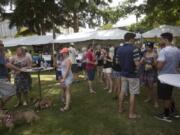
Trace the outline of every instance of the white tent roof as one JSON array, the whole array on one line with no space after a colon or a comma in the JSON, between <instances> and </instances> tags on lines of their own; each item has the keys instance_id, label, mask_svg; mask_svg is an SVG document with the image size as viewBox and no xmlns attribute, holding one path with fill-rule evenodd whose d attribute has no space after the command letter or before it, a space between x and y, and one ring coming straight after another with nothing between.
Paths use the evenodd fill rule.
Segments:
<instances>
[{"instance_id":1,"label":"white tent roof","mask_svg":"<svg viewBox=\"0 0 180 135\"><path fill-rule=\"evenodd\" d=\"M53 36L49 35L40 36L36 35L27 37L23 40L22 41L20 44L21 45L35 45L48 44L53 42Z\"/></svg>"},{"instance_id":2,"label":"white tent roof","mask_svg":"<svg viewBox=\"0 0 180 135\"><path fill-rule=\"evenodd\" d=\"M162 25L157 28L155 28L147 32L143 33L143 37L145 38L149 38L160 37L161 34L165 32L169 32L173 34L174 37L180 37L180 27L176 26L164 25Z\"/></svg>"},{"instance_id":3,"label":"white tent roof","mask_svg":"<svg viewBox=\"0 0 180 135\"><path fill-rule=\"evenodd\" d=\"M94 36L93 36L95 33L95 31L91 31L93 32L83 32L70 34L66 35L67 34L57 36L57 37L54 41L54 43L66 43L75 42L79 42L83 41L92 40Z\"/></svg>"},{"instance_id":4,"label":"white tent roof","mask_svg":"<svg viewBox=\"0 0 180 135\"><path fill-rule=\"evenodd\" d=\"M76 42L80 42L90 40L117 40L124 39L124 34L128 32L129 31L117 29L111 29L109 30L101 30L97 31L83 32L70 34L66 35L67 34L61 35L57 35L57 37L54 41L52 35L39 36L37 35L25 37L16 38L14 39L4 40L4 43L6 47L9 47L21 45L39 45L53 43L65 43ZM140 36L141 35L137 34L137 38L140 38Z\"/></svg>"},{"instance_id":5,"label":"white tent roof","mask_svg":"<svg viewBox=\"0 0 180 135\"><path fill-rule=\"evenodd\" d=\"M48 44L53 42L53 37L51 35L45 36L44 36L32 35L34 36L22 37L11 39L7 39L3 40L5 46L7 47L11 47L21 45L27 45L25 46L30 45L35 45Z\"/></svg>"},{"instance_id":6,"label":"white tent roof","mask_svg":"<svg viewBox=\"0 0 180 135\"><path fill-rule=\"evenodd\" d=\"M90 40L117 40L124 39L124 34L125 34L130 31L123 30L116 28L118 29L102 30L87 32L85 32L75 33L67 35L59 35L54 41L54 43L63 43L78 42ZM140 34L137 34L137 38L140 38Z\"/></svg>"},{"instance_id":7,"label":"white tent roof","mask_svg":"<svg viewBox=\"0 0 180 135\"><path fill-rule=\"evenodd\" d=\"M11 47L20 45L21 43L25 38L26 37L18 37L20 38L15 38L7 39L3 40L3 42L6 48L7 47Z\"/></svg>"},{"instance_id":8,"label":"white tent roof","mask_svg":"<svg viewBox=\"0 0 180 135\"><path fill-rule=\"evenodd\" d=\"M101 40L115 40L124 39L124 34L125 34L129 31L118 29L112 29L108 30L100 30L95 33L94 38L94 39Z\"/></svg>"}]
</instances>

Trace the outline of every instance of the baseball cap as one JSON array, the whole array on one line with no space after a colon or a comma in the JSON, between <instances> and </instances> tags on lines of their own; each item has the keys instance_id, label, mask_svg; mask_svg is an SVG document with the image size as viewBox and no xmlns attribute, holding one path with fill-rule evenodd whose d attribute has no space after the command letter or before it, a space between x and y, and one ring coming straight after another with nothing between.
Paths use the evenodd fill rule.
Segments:
<instances>
[{"instance_id":1,"label":"baseball cap","mask_svg":"<svg viewBox=\"0 0 180 135\"><path fill-rule=\"evenodd\" d=\"M68 53L68 51L69 53L68 48L64 48L60 50L60 53Z\"/></svg>"}]
</instances>

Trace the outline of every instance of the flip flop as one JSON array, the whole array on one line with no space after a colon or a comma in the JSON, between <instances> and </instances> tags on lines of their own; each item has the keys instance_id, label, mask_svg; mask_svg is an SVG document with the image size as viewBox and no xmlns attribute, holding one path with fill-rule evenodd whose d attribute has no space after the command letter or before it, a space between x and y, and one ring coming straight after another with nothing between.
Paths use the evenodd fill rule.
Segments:
<instances>
[{"instance_id":1,"label":"flip flop","mask_svg":"<svg viewBox=\"0 0 180 135\"><path fill-rule=\"evenodd\" d=\"M91 95L92 94L96 94L96 91L92 90L90 90Z\"/></svg>"},{"instance_id":2,"label":"flip flop","mask_svg":"<svg viewBox=\"0 0 180 135\"><path fill-rule=\"evenodd\" d=\"M138 114L135 115L130 117L129 115L129 119L137 119L141 118L141 115L136 115Z\"/></svg>"}]
</instances>

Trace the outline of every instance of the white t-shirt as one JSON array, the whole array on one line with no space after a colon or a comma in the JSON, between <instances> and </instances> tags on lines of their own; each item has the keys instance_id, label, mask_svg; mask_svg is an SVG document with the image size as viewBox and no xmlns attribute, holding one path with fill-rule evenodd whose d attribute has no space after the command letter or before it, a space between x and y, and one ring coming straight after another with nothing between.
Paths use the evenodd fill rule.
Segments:
<instances>
[{"instance_id":1,"label":"white t-shirt","mask_svg":"<svg viewBox=\"0 0 180 135\"><path fill-rule=\"evenodd\" d=\"M157 61L164 62L165 62L165 63L164 67L160 70L159 70L158 74L160 75L165 74L176 74L177 72L177 67L180 61L180 51L177 47L173 46L167 46L161 50L158 57Z\"/></svg>"},{"instance_id":2,"label":"white t-shirt","mask_svg":"<svg viewBox=\"0 0 180 135\"><path fill-rule=\"evenodd\" d=\"M69 47L68 51L69 49L69 56L71 60L72 64L77 64L76 58L77 56L77 52L75 48L71 47Z\"/></svg>"}]
</instances>

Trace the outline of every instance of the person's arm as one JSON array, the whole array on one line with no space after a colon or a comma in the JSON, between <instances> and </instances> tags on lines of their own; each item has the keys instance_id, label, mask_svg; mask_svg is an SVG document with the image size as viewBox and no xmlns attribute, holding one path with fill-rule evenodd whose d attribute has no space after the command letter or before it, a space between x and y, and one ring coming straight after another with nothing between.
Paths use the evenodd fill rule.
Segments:
<instances>
[{"instance_id":1,"label":"person's arm","mask_svg":"<svg viewBox=\"0 0 180 135\"><path fill-rule=\"evenodd\" d=\"M14 65L15 60L15 56L11 58L9 62L6 63L6 67L12 70L18 71L22 72L23 71L19 68L15 66Z\"/></svg>"},{"instance_id":2,"label":"person's arm","mask_svg":"<svg viewBox=\"0 0 180 135\"><path fill-rule=\"evenodd\" d=\"M105 59L110 62L114 62L113 61L111 57L109 58Z\"/></svg>"},{"instance_id":3,"label":"person's arm","mask_svg":"<svg viewBox=\"0 0 180 135\"><path fill-rule=\"evenodd\" d=\"M140 59L140 63L141 65L145 64L145 62L146 52Z\"/></svg>"},{"instance_id":4,"label":"person's arm","mask_svg":"<svg viewBox=\"0 0 180 135\"><path fill-rule=\"evenodd\" d=\"M160 70L164 67L166 59L165 56L165 52L162 50L161 50L158 57L157 62L156 68L159 70Z\"/></svg>"},{"instance_id":5,"label":"person's arm","mask_svg":"<svg viewBox=\"0 0 180 135\"><path fill-rule=\"evenodd\" d=\"M6 65L5 66L10 69L18 71L20 71L22 70L18 68L10 63L6 63Z\"/></svg>"},{"instance_id":6,"label":"person's arm","mask_svg":"<svg viewBox=\"0 0 180 135\"><path fill-rule=\"evenodd\" d=\"M65 71L65 75L63 77L62 81L63 83L65 79L66 79L69 72L71 68L71 60L69 60L66 62L67 66L67 70Z\"/></svg>"},{"instance_id":7,"label":"person's arm","mask_svg":"<svg viewBox=\"0 0 180 135\"><path fill-rule=\"evenodd\" d=\"M153 63L153 67L156 67L157 63L157 60L158 56L156 52L154 55Z\"/></svg>"},{"instance_id":8,"label":"person's arm","mask_svg":"<svg viewBox=\"0 0 180 135\"><path fill-rule=\"evenodd\" d=\"M139 48L135 48L133 51L133 60L137 68L139 68L140 64L141 64L140 61L140 53L138 49Z\"/></svg>"}]
</instances>

